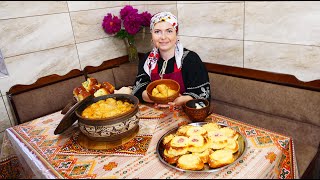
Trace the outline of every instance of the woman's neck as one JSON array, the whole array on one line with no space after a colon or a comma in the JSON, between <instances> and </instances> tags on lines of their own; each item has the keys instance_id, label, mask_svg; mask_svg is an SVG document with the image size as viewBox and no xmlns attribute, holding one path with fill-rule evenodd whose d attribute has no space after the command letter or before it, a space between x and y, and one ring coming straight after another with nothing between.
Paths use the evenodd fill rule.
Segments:
<instances>
[{"instance_id":1,"label":"woman's neck","mask_svg":"<svg viewBox=\"0 0 320 180\"><path fill-rule=\"evenodd\" d=\"M172 58L172 56L173 58L175 54L173 53L175 53L175 49L173 48L167 51L161 51L160 49L160 52L162 59L166 61Z\"/></svg>"}]
</instances>

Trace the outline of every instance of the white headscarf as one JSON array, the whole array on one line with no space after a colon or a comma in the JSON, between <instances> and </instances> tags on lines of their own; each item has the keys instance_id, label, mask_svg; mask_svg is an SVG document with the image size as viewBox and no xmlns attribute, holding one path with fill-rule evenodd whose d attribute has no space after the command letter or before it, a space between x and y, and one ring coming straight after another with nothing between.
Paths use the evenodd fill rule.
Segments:
<instances>
[{"instance_id":1,"label":"white headscarf","mask_svg":"<svg viewBox=\"0 0 320 180\"><path fill-rule=\"evenodd\" d=\"M150 30L153 30L155 24L161 21L169 22L174 28L176 31L177 33L178 31L178 24L176 16L169 12L161 12L156 14L151 18L150 25ZM159 53L159 49L155 47L154 47L147 58L147 59L144 65L144 69L147 74L151 77L151 72L155 67L159 58L160 54ZM176 63L178 68L181 68L181 61L183 53L183 48L182 44L178 40L175 46L175 57Z\"/></svg>"}]
</instances>

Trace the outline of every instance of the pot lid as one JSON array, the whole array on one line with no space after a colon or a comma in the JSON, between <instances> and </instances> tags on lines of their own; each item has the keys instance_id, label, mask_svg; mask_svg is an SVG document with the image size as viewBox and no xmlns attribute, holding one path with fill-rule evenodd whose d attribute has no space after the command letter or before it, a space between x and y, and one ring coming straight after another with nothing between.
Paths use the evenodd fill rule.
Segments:
<instances>
[{"instance_id":1,"label":"pot lid","mask_svg":"<svg viewBox=\"0 0 320 180\"><path fill-rule=\"evenodd\" d=\"M71 126L78 118L75 113L76 109L83 104L88 101L94 98L94 97L92 94L81 101L78 102L70 109L68 111L62 119L59 124L56 128L54 132L55 135L59 134L63 132Z\"/></svg>"}]
</instances>

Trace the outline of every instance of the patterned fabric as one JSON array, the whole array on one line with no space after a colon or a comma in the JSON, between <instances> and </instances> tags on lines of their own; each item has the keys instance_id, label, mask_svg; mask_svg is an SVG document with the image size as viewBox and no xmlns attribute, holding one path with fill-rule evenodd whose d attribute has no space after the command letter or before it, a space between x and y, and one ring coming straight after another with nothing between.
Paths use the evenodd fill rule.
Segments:
<instances>
[{"instance_id":1,"label":"patterned fabric","mask_svg":"<svg viewBox=\"0 0 320 180\"><path fill-rule=\"evenodd\" d=\"M41 172L48 178L74 178L79 179L86 178L91 179L95 178L104 179L108 178L133 179L148 179L152 178L163 179L229 179L233 178L238 179L298 179L296 159L294 153L294 147L293 140L289 137L219 115L215 114L211 114L205 121L217 122L228 126L240 132L246 139L248 143L246 150L241 158L235 163L228 167L216 172L205 173L189 172L182 172L171 168L160 161L156 151L158 140L168 131L181 125L191 123L181 108L161 108L155 110L159 116L161 110L166 115L159 119L154 120L150 119L143 119L151 125L156 123L154 132L147 151L144 156L94 155L73 154L65 155L59 153L64 144L74 135L76 127L74 125L61 135L53 135L54 130L63 116L58 112L8 129L13 136L17 137L19 141L13 141L15 146L6 145L8 150L13 148L19 143L23 144L19 146L27 147L29 151L24 151L32 160L26 163L30 165L36 160L42 163L47 169L37 172ZM11 168L7 168L6 177L10 174L14 174L15 169L12 165ZM152 111L152 106L142 106L143 111Z\"/></svg>"},{"instance_id":2,"label":"patterned fabric","mask_svg":"<svg viewBox=\"0 0 320 180\"><path fill-rule=\"evenodd\" d=\"M161 12L154 14L152 18L151 17L150 26L150 30L153 30L156 23L163 21L170 23L174 28L177 32L178 30L178 24L176 16L169 12Z\"/></svg>"},{"instance_id":3,"label":"patterned fabric","mask_svg":"<svg viewBox=\"0 0 320 180\"><path fill-rule=\"evenodd\" d=\"M159 53L159 49L155 47L154 47L148 56L146 62L145 60L144 69L146 73L147 73L149 77L151 76L151 72L155 67L160 56ZM178 68L181 68L182 62L183 51L183 47L179 40L178 39L175 48L175 57L176 63Z\"/></svg>"}]
</instances>

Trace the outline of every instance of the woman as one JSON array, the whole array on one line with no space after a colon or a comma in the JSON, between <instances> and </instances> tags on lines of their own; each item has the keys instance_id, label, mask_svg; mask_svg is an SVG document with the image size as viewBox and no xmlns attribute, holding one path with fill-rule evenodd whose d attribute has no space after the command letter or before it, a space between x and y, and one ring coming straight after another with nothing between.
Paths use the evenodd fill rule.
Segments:
<instances>
[{"instance_id":1,"label":"woman","mask_svg":"<svg viewBox=\"0 0 320 180\"><path fill-rule=\"evenodd\" d=\"M139 62L138 72L133 89L132 94L138 97L143 102L154 102L148 98L146 90L147 85L152 81L162 78L167 79L172 79L176 81L180 84L180 96L173 101L173 104L177 105L181 105L187 101L193 99L204 98L210 101L210 84L207 70L197 53L184 48L177 38L178 26L177 18L171 12L160 12L153 16L150 23L150 28L152 36L152 40L154 47L152 51L148 53L144 60Z\"/></svg>"}]
</instances>

